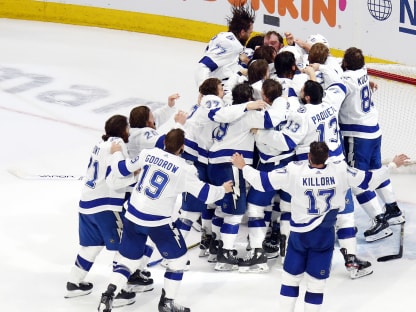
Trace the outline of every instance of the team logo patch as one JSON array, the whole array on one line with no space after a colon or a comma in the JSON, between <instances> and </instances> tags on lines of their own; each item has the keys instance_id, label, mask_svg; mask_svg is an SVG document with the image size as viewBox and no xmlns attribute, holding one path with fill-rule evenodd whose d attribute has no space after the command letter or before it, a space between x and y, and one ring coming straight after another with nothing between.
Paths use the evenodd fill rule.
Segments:
<instances>
[{"instance_id":1,"label":"team logo patch","mask_svg":"<svg viewBox=\"0 0 416 312\"><path fill-rule=\"evenodd\" d=\"M306 111L306 107L304 106L300 106L297 111L299 113L305 113Z\"/></svg>"},{"instance_id":2,"label":"team logo patch","mask_svg":"<svg viewBox=\"0 0 416 312\"><path fill-rule=\"evenodd\" d=\"M349 167L348 166L347 170L351 175L356 176L357 172L357 171Z\"/></svg>"}]
</instances>

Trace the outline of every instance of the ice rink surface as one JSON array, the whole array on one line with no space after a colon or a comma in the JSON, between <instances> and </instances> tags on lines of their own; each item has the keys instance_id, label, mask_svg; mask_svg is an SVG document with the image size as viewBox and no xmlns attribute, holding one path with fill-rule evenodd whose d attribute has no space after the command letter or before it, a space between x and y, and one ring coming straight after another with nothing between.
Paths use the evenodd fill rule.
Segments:
<instances>
[{"instance_id":1,"label":"ice rink surface","mask_svg":"<svg viewBox=\"0 0 416 312\"><path fill-rule=\"evenodd\" d=\"M10 174L8 170L16 170L27 175L83 175L86 168L91 148L101 137L106 119L114 114L128 114L132 107L141 104L157 107L165 103L169 95L176 92L181 93L177 108L186 109L196 101L197 91L193 77L193 70L205 47L204 43L113 30L47 23L0 19L0 129L6 139L0 153L1 210L0 231L3 242L0 260L1 280L0 286L1 310L5 312L23 311L40 312L96 311L101 294L106 288L111 270L112 253L104 252L100 255L87 278L95 284L91 295L70 299L64 299L66 281L78 250L78 223L77 208L82 182L68 179L56 180L22 179ZM406 215L403 259L382 263L376 262L377 257L398 252L399 226L393 227L394 235L381 241L369 244L364 241L363 231L370 226L370 221L359 207L356 212L358 235L358 256L372 262L375 271L372 275L356 280L350 280L337 245L334 255L332 273L327 285L322 312L413 311L416 274L416 201L414 174L393 174L392 179L400 206ZM278 300L282 267L279 259L270 261L271 272L260 274L245 274L234 272L215 272L212 265L207 263L205 258L198 258L198 249L189 251L191 270L185 274L177 301L191 308L192 312L225 311L253 312L266 311L279 311ZM150 269L156 285L154 291L137 295L135 304L113 311L157 311L157 305L163 285L164 268L157 266ZM243 225L237 246L244 253L246 229ZM199 232L193 231L189 238L189 243L199 242ZM303 311L302 296L296 308L298 312Z\"/></svg>"}]
</instances>

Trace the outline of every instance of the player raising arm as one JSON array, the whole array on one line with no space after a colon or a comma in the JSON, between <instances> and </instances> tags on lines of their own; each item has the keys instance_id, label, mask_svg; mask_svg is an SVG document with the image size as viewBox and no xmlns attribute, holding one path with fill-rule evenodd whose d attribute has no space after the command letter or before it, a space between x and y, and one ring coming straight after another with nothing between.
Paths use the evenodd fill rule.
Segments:
<instances>
[{"instance_id":1,"label":"player raising arm","mask_svg":"<svg viewBox=\"0 0 416 312\"><path fill-rule=\"evenodd\" d=\"M220 32L211 39L207 46L203 56L198 63L195 72L195 80L198 87L208 78L217 78L221 80L226 80L231 76L239 71L240 68L239 63L240 55L243 51L245 45L253 30L253 26L255 19L255 13L253 9L247 5L241 6L232 6L232 16L227 18L228 32Z\"/></svg>"},{"instance_id":2,"label":"player raising arm","mask_svg":"<svg viewBox=\"0 0 416 312\"><path fill-rule=\"evenodd\" d=\"M348 167L345 161L331 162L326 164L330 150L325 142L315 142L310 143L310 150L308 154L308 160L289 163L285 168L275 170L271 172L261 172L245 164L244 160L240 154L234 154L231 160L234 166L242 170L244 177L254 188L265 191L270 191L274 189L285 189L292 197L291 231L289 237L280 293L281 303L280 307L282 311L294 311L296 300L299 294L299 286L303 275L306 271L306 278L305 311L319 311L322 304L325 284L330 272L331 264L335 241L335 224L338 211L344 209L346 192L351 187L358 187L362 189L375 189L388 173L387 167L367 172ZM407 158L406 154L395 157L394 161L396 166L401 166Z\"/></svg>"},{"instance_id":3,"label":"player raising arm","mask_svg":"<svg viewBox=\"0 0 416 312\"><path fill-rule=\"evenodd\" d=\"M160 312L189 311L191 310L175 303L175 297L180 285L187 260L187 248L183 237L172 221L175 204L178 195L186 191L203 201L211 203L222 198L226 192L232 192L232 182L226 182L221 186L214 186L199 180L197 176L197 171L195 167L186 163L179 155L183 152L185 138L184 131L180 129L173 129L166 134L164 150L157 148L145 149L134 159L126 160L121 152L115 152L114 157L116 158L112 165L112 169L118 176L122 177L141 169L138 180L128 204L120 247L118 263L114 268L107 290L103 293L97 311L111 312L114 294L125 285L129 277L135 269L134 264L143 256L148 236L154 242L161 255L169 261L164 277L164 286L158 308Z\"/></svg>"}]
</instances>

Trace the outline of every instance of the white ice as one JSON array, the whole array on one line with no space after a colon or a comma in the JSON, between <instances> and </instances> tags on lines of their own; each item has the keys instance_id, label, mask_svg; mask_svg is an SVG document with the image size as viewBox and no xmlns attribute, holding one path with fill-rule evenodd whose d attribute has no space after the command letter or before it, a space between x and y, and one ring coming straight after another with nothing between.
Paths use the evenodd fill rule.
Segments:
<instances>
[{"instance_id":1,"label":"white ice","mask_svg":"<svg viewBox=\"0 0 416 312\"><path fill-rule=\"evenodd\" d=\"M0 305L2 311L54 311L95 311L102 293L105 289L111 272L112 253L104 251L97 259L87 279L95 284L91 295L70 299L64 299L66 280L78 250L77 206L82 181L30 180L21 179L7 172L14 169L27 174L83 175L91 148L101 137L105 120L112 115L118 113L127 115L133 105L128 99L141 98L146 102L165 103L168 95L178 92L182 95L177 105L184 110L196 101L197 91L193 77L193 69L206 45L202 43L121 31L47 23L0 19L0 130L4 137L0 158L1 207L0 236L3 240L1 262ZM347 311L413 311L416 273L416 202L414 174L394 174L392 180L400 206L406 215L403 259L378 264L376 258L398 251L398 227L392 227L395 233L392 237L370 244L365 242L362 233L370 225L367 217L359 207L356 213L358 232L358 255L373 263L374 274L354 281L350 279L337 246L334 255L332 273L327 285L322 312ZM217 273L206 260L197 256L197 248L189 252L192 269L185 274L177 301L189 307L195 312L218 311L239 311L244 312L279 311L278 298L282 268L279 259L270 261L271 271L265 274ZM138 295L136 303L116 311L157 311L157 305L163 284L163 268L157 266L150 269L156 285L153 291ZM242 227L237 246L242 252L245 246L246 228ZM199 233L193 230L188 243L199 241ZM303 311L302 293L295 311Z\"/></svg>"}]
</instances>

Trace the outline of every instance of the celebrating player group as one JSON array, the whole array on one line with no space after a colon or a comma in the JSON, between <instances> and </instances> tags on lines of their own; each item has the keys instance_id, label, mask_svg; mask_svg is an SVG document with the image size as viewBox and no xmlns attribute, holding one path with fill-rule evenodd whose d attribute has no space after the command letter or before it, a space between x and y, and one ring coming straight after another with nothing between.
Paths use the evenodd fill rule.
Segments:
<instances>
[{"instance_id":1,"label":"celebrating player group","mask_svg":"<svg viewBox=\"0 0 416 312\"><path fill-rule=\"evenodd\" d=\"M363 52L357 47L349 47L340 59L331 56L327 38L317 33L303 40L288 32L283 34L274 31L253 35L254 12L249 5L232 7L231 14L227 19L228 31L213 36L195 68L195 82L199 95L194 106L187 112L176 109L175 104L180 94L170 95L166 106L154 111L144 105L133 108L129 116L115 115L106 120L103 137L92 149L79 204L79 236L80 248L68 277L66 299L92 293L93 284L85 279L102 248L114 251L113 271L98 303L98 311L109 312L114 308L134 303L138 292L153 291L153 280L147 265L155 247L160 252L165 267L164 284L158 306L158 312L189 312L190 308L175 302L185 270L192 274L192 262L187 251L187 236L198 221L201 225L200 257L213 264L213 270L262 273L269 270L269 259L279 257L283 266L278 311L293 311L300 292L300 283L305 280L304 311L319 311L324 301L324 287L329 276L335 244L337 239L349 278L359 278L373 273L371 262L358 258L354 209L363 209L374 222L363 234L368 244L392 235L391 225L404 224L405 218L397 203L389 176L389 168L403 165L408 157L402 154L396 156L388 166L383 166L381 160L381 134L376 107L371 94L378 87L368 77ZM248 230L246 251L237 250L235 245L241 225L246 223Z\"/></svg>"}]
</instances>

